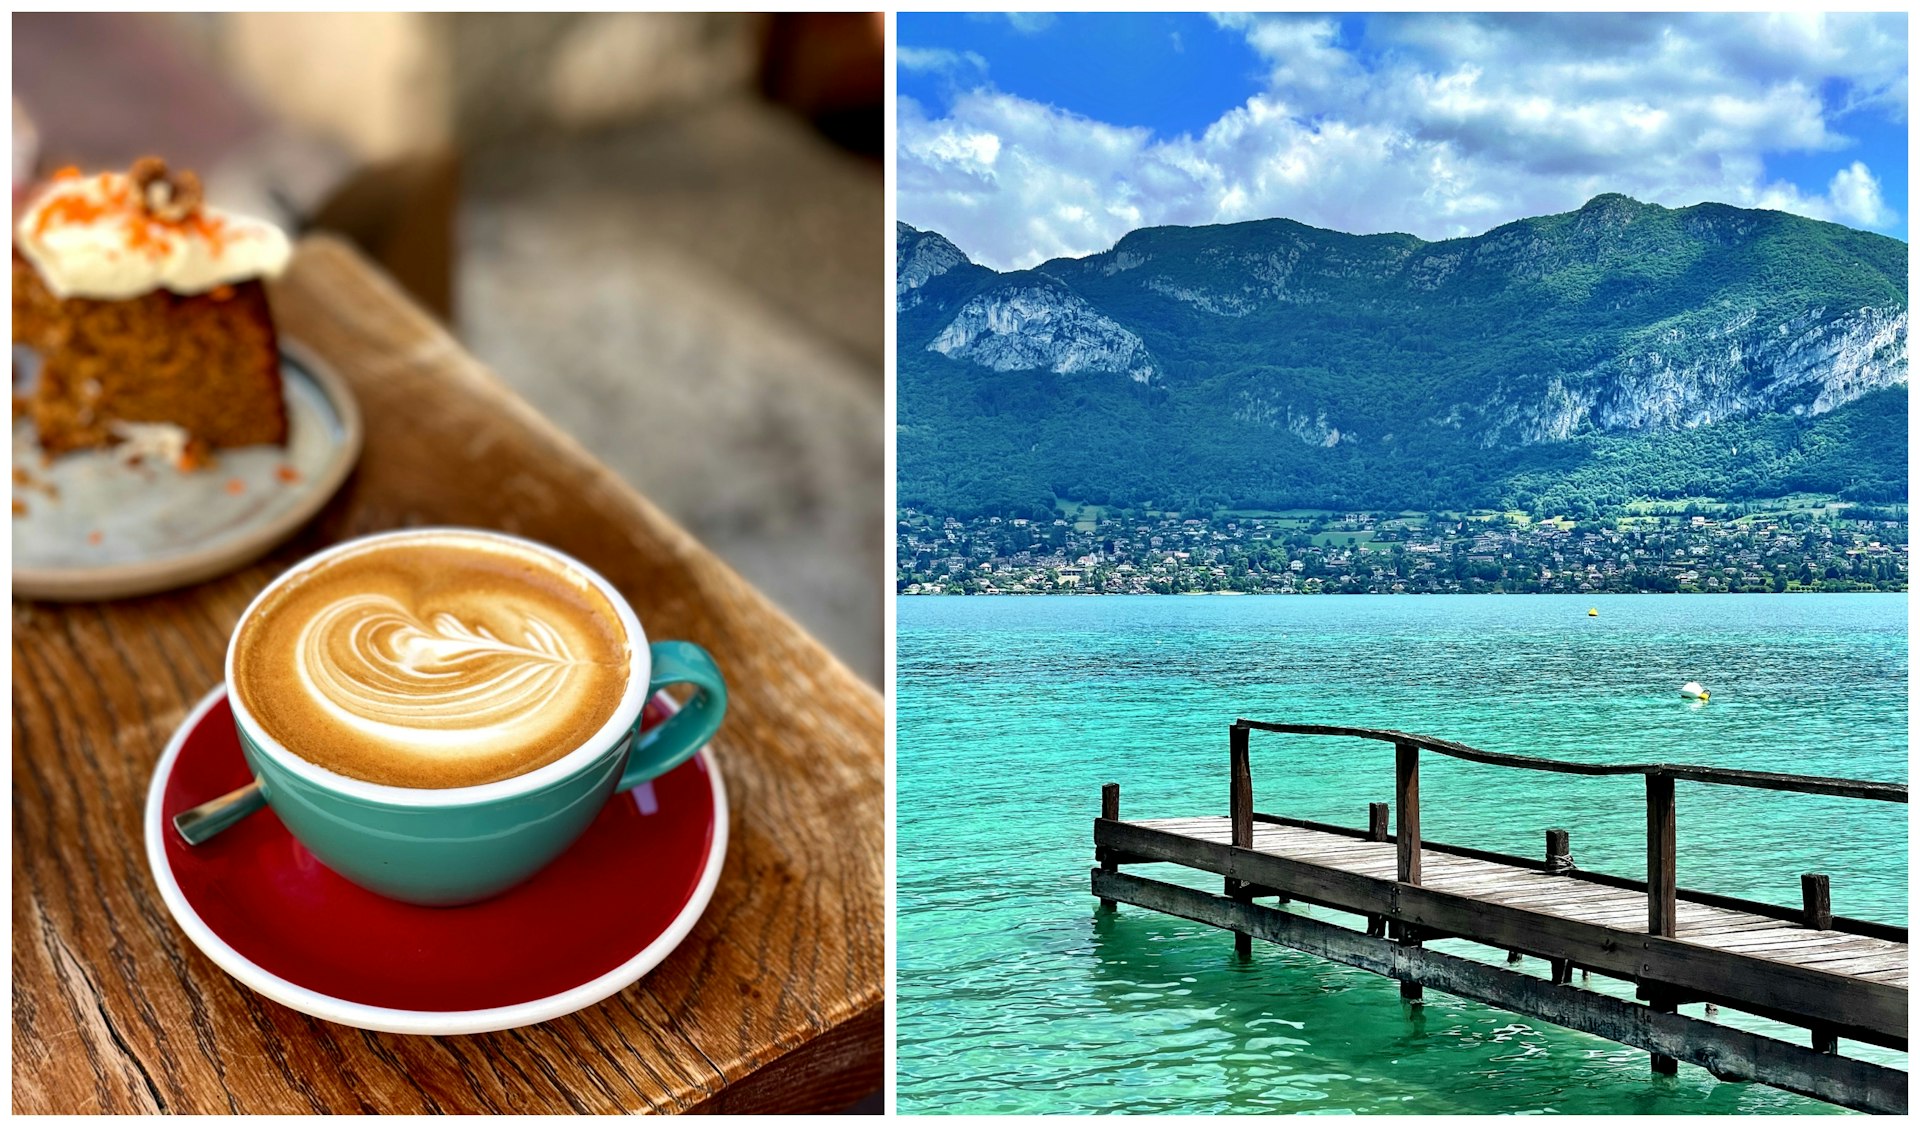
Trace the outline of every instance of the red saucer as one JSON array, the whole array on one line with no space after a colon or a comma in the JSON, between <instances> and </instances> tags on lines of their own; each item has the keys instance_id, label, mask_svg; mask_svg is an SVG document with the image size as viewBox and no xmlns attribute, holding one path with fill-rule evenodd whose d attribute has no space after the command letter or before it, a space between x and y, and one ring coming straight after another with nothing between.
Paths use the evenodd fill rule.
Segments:
<instances>
[{"instance_id":1,"label":"red saucer","mask_svg":"<svg viewBox=\"0 0 1920 1127\"><path fill-rule=\"evenodd\" d=\"M727 822L725 790L707 750L652 782L613 798L577 844L531 880L491 900L454 909L411 906L361 889L325 867L291 837L269 807L202 845L190 846L169 828L173 815L249 782L223 686L201 701L162 754L151 785L146 822L149 859L163 897L186 934L220 966L256 990L305 1013L363 1028L430 1034L470 1033L541 1022L598 1002L637 980L666 956L691 929L709 899L724 856ZM649 728L671 713L673 702L662 695L647 704L641 723Z\"/></svg>"}]
</instances>

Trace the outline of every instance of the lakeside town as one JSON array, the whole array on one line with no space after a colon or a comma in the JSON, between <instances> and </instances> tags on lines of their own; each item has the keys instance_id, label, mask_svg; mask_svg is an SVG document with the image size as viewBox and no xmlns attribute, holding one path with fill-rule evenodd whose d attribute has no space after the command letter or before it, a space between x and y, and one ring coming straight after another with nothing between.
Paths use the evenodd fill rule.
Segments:
<instances>
[{"instance_id":1,"label":"lakeside town","mask_svg":"<svg viewBox=\"0 0 1920 1127\"><path fill-rule=\"evenodd\" d=\"M1536 519L1524 513L1402 514L1296 512L1196 515L1070 507L1052 520L993 516L964 520L902 508L897 524L898 594L1082 594L1547 593L1905 591L1909 580L1905 509L1817 502L1763 506L1669 505L1607 517Z\"/></svg>"}]
</instances>

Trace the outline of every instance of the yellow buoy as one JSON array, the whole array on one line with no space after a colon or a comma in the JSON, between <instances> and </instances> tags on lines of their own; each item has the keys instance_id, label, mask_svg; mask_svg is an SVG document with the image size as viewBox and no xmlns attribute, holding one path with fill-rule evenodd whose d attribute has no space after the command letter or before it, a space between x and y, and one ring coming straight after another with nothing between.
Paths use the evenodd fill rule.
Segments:
<instances>
[{"instance_id":1,"label":"yellow buoy","mask_svg":"<svg viewBox=\"0 0 1920 1127\"><path fill-rule=\"evenodd\" d=\"M1598 613L1596 608L1590 608L1587 614L1591 617L1597 617Z\"/></svg>"}]
</instances>

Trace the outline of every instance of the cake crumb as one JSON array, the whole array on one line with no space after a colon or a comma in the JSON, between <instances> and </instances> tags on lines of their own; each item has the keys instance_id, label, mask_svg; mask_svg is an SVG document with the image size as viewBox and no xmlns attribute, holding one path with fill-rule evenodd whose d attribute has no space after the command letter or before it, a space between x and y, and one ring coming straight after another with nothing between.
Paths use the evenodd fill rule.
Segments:
<instances>
[{"instance_id":1,"label":"cake crumb","mask_svg":"<svg viewBox=\"0 0 1920 1127\"><path fill-rule=\"evenodd\" d=\"M14 517L22 517L28 515L29 510L26 502L16 498L12 502L12 509Z\"/></svg>"},{"instance_id":2,"label":"cake crumb","mask_svg":"<svg viewBox=\"0 0 1920 1127\"><path fill-rule=\"evenodd\" d=\"M239 495L244 493L246 487L244 481L239 478L231 478L226 482L225 491L231 495Z\"/></svg>"},{"instance_id":3,"label":"cake crumb","mask_svg":"<svg viewBox=\"0 0 1920 1127\"><path fill-rule=\"evenodd\" d=\"M13 481L15 485L41 493L50 501L57 501L59 497L59 488L52 482L38 477L27 467L16 465L13 468Z\"/></svg>"},{"instance_id":4,"label":"cake crumb","mask_svg":"<svg viewBox=\"0 0 1920 1127\"><path fill-rule=\"evenodd\" d=\"M103 542L104 538L104 532L96 530L89 533L87 537L87 542L91 545L97 546Z\"/></svg>"},{"instance_id":5,"label":"cake crumb","mask_svg":"<svg viewBox=\"0 0 1920 1127\"><path fill-rule=\"evenodd\" d=\"M203 439L196 436L190 439L181 450L174 464L178 470L184 473L210 467L218 463L210 445Z\"/></svg>"},{"instance_id":6,"label":"cake crumb","mask_svg":"<svg viewBox=\"0 0 1920 1127\"><path fill-rule=\"evenodd\" d=\"M282 464L275 469L275 476L280 482L288 484L296 483L302 480L302 475L290 465Z\"/></svg>"}]
</instances>

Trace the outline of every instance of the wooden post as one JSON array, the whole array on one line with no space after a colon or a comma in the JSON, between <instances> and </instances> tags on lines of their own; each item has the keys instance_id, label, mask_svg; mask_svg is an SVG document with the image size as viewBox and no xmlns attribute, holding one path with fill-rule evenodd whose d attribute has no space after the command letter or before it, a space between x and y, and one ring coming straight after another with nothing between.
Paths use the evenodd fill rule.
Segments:
<instances>
[{"instance_id":1,"label":"wooden post","mask_svg":"<svg viewBox=\"0 0 1920 1127\"><path fill-rule=\"evenodd\" d=\"M1557 875L1569 872L1573 868L1570 847L1570 835L1566 829L1555 828L1546 830L1545 858L1546 872Z\"/></svg>"},{"instance_id":2,"label":"wooden post","mask_svg":"<svg viewBox=\"0 0 1920 1127\"><path fill-rule=\"evenodd\" d=\"M1235 724L1230 729L1230 808L1232 845L1238 848L1251 848L1253 843L1253 797L1250 770L1249 729ZM1242 960L1250 960L1252 955L1252 937L1250 932L1234 931L1235 955ZM1250 888L1234 878L1227 878L1225 891L1229 896L1242 901L1251 900Z\"/></svg>"},{"instance_id":3,"label":"wooden post","mask_svg":"<svg viewBox=\"0 0 1920 1127\"><path fill-rule=\"evenodd\" d=\"M1397 878L1400 882L1417 885L1421 882L1421 866L1419 816L1419 748L1413 744L1399 741L1396 745L1396 787L1395 791L1397 864ZM1424 991L1420 983L1402 980L1399 993L1404 1001L1421 1002ZM1396 928L1401 944L1417 947L1419 943L1417 930L1402 923Z\"/></svg>"},{"instance_id":4,"label":"wooden post","mask_svg":"<svg viewBox=\"0 0 1920 1127\"><path fill-rule=\"evenodd\" d=\"M1419 884L1421 880L1419 812L1419 752L1416 745L1404 742L1396 744L1396 839L1398 854L1397 879L1404 883Z\"/></svg>"},{"instance_id":5,"label":"wooden post","mask_svg":"<svg viewBox=\"0 0 1920 1127\"><path fill-rule=\"evenodd\" d=\"M1545 831L1545 872L1554 875L1564 875L1572 870L1569 830L1562 828L1550 828ZM1571 982L1571 961L1564 959L1550 959L1550 980L1555 984L1566 984Z\"/></svg>"},{"instance_id":6,"label":"wooden post","mask_svg":"<svg viewBox=\"0 0 1920 1127\"><path fill-rule=\"evenodd\" d=\"M1412 1003L1422 1003L1424 995L1424 986L1419 982L1407 980L1400 980L1399 989L1401 1000ZM1417 926L1398 922L1395 926L1398 943L1403 946L1418 947L1421 943Z\"/></svg>"},{"instance_id":7,"label":"wooden post","mask_svg":"<svg viewBox=\"0 0 1920 1127\"><path fill-rule=\"evenodd\" d=\"M1101 803L1101 818L1110 821L1118 820L1119 814L1120 786L1116 781L1103 785ZM1103 847L1098 858L1102 870L1106 872L1116 872L1119 868ZM1109 912L1118 910L1116 902L1107 898L1101 898L1099 904L1101 909Z\"/></svg>"},{"instance_id":8,"label":"wooden post","mask_svg":"<svg viewBox=\"0 0 1920 1127\"><path fill-rule=\"evenodd\" d=\"M1677 876L1674 783L1672 776L1659 773L1651 773L1646 776L1647 809L1648 934L1658 936L1674 936L1677 924Z\"/></svg>"},{"instance_id":9,"label":"wooden post","mask_svg":"<svg viewBox=\"0 0 1920 1127\"><path fill-rule=\"evenodd\" d=\"M1811 930L1826 931L1832 929L1832 915L1829 876L1809 873L1801 876L1803 904L1802 924ZM1811 1045L1818 1052L1833 1054L1838 1052L1838 1037L1827 1027L1817 1025L1811 1028Z\"/></svg>"},{"instance_id":10,"label":"wooden post","mask_svg":"<svg viewBox=\"0 0 1920 1127\"><path fill-rule=\"evenodd\" d=\"M1368 841L1383 843L1389 840L1389 804L1382 802L1368 804ZM1380 915L1368 915L1366 934L1371 937L1382 938L1387 935L1387 918Z\"/></svg>"},{"instance_id":11,"label":"wooden post","mask_svg":"<svg viewBox=\"0 0 1920 1127\"><path fill-rule=\"evenodd\" d=\"M1678 1070L1678 1059L1663 1054L1653 1053L1650 1057L1650 1066L1653 1073L1659 1075L1676 1075ZM1648 1004L1654 1012L1671 1014L1678 1012L1677 1002L1671 994L1665 991L1659 991L1654 994Z\"/></svg>"},{"instance_id":12,"label":"wooden post","mask_svg":"<svg viewBox=\"0 0 1920 1127\"><path fill-rule=\"evenodd\" d=\"M1809 929L1823 931L1832 930L1832 915L1829 876L1822 874L1802 874L1801 881L1803 904L1803 925Z\"/></svg>"},{"instance_id":13,"label":"wooden post","mask_svg":"<svg viewBox=\"0 0 1920 1127\"><path fill-rule=\"evenodd\" d=\"M1656 772L1646 775L1647 812L1648 934L1655 936L1673 936L1677 930L1677 872L1674 779L1669 775ZM1649 1007L1658 1013L1677 1013L1677 1002L1670 991L1656 988L1648 991ZM1677 1073L1678 1062L1675 1058L1657 1053L1651 1055L1651 1067L1654 1074L1671 1075Z\"/></svg>"},{"instance_id":14,"label":"wooden post","mask_svg":"<svg viewBox=\"0 0 1920 1127\"><path fill-rule=\"evenodd\" d=\"M1236 725L1230 729L1230 808L1233 846L1250 849L1253 841L1253 796L1250 772L1249 743L1249 730Z\"/></svg>"}]
</instances>

